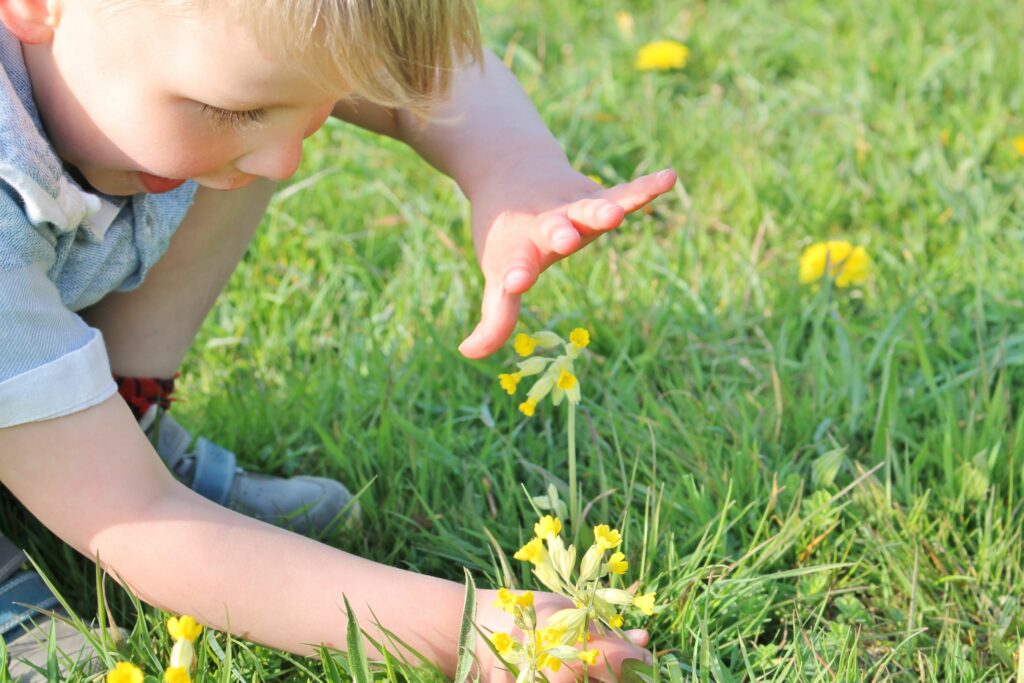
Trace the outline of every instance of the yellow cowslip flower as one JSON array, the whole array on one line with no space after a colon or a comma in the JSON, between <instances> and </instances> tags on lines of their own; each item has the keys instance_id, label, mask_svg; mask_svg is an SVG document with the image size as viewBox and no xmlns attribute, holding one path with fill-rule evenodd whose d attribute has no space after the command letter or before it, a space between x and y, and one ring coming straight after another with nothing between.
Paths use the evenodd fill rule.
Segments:
<instances>
[{"instance_id":1,"label":"yellow cowslip flower","mask_svg":"<svg viewBox=\"0 0 1024 683\"><path fill-rule=\"evenodd\" d=\"M827 275L833 278L837 287L844 288L863 282L870 274L871 260L863 246L854 246L844 239L815 243L806 248L800 257L799 270L799 281L804 284L816 282ZM826 274L826 263L829 270Z\"/></svg>"},{"instance_id":2,"label":"yellow cowslip flower","mask_svg":"<svg viewBox=\"0 0 1024 683\"><path fill-rule=\"evenodd\" d=\"M590 341L590 334L588 330L584 328L575 328L570 334L570 343L581 349L589 345Z\"/></svg>"},{"instance_id":3,"label":"yellow cowslip flower","mask_svg":"<svg viewBox=\"0 0 1024 683\"><path fill-rule=\"evenodd\" d=\"M528 417L532 417L535 413L536 406L537 404L537 400L533 398L528 398L527 400L521 403L518 407L521 413Z\"/></svg>"},{"instance_id":4,"label":"yellow cowslip flower","mask_svg":"<svg viewBox=\"0 0 1024 683\"><path fill-rule=\"evenodd\" d=\"M516 353L523 357L530 356L536 348L538 341L533 337L524 333L516 334L514 341L514 349Z\"/></svg>"},{"instance_id":5,"label":"yellow cowslip flower","mask_svg":"<svg viewBox=\"0 0 1024 683\"><path fill-rule=\"evenodd\" d=\"M1019 136L1014 139L1014 146L1016 150L1019 155L1024 156L1024 136Z\"/></svg>"},{"instance_id":6,"label":"yellow cowslip flower","mask_svg":"<svg viewBox=\"0 0 1024 683\"><path fill-rule=\"evenodd\" d=\"M497 593L497 597L493 604L509 614L515 614L516 596L509 590L505 588L500 588Z\"/></svg>"},{"instance_id":7,"label":"yellow cowslip flower","mask_svg":"<svg viewBox=\"0 0 1024 683\"><path fill-rule=\"evenodd\" d=\"M611 550L617 548L622 542L621 534L618 530L612 529L607 525L602 524L594 527L595 545L597 545L603 550Z\"/></svg>"},{"instance_id":8,"label":"yellow cowslip flower","mask_svg":"<svg viewBox=\"0 0 1024 683\"><path fill-rule=\"evenodd\" d=\"M515 642L508 634L501 632L496 632L490 636L490 640L500 655L504 655L511 650Z\"/></svg>"},{"instance_id":9,"label":"yellow cowslip flower","mask_svg":"<svg viewBox=\"0 0 1024 683\"><path fill-rule=\"evenodd\" d=\"M188 615L184 615L180 617L170 617L167 622L167 628L169 633L174 640L179 640L183 639L193 641L201 634L202 626L197 623L194 618Z\"/></svg>"},{"instance_id":10,"label":"yellow cowslip flower","mask_svg":"<svg viewBox=\"0 0 1024 683\"><path fill-rule=\"evenodd\" d=\"M178 667L170 667L163 673L163 683L191 683L191 679L188 673L185 669Z\"/></svg>"},{"instance_id":11,"label":"yellow cowslip flower","mask_svg":"<svg viewBox=\"0 0 1024 683\"><path fill-rule=\"evenodd\" d=\"M535 564L539 563L545 552L542 539L538 538L534 538L517 551L514 555L514 559L525 561Z\"/></svg>"},{"instance_id":12,"label":"yellow cowslip flower","mask_svg":"<svg viewBox=\"0 0 1024 683\"><path fill-rule=\"evenodd\" d=\"M523 377L523 372L516 372L514 373L501 373L498 377L501 388L506 391L510 395L514 395L516 391L517 386Z\"/></svg>"},{"instance_id":13,"label":"yellow cowslip flower","mask_svg":"<svg viewBox=\"0 0 1024 683\"><path fill-rule=\"evenodd\" d=\"M129 662L119 662L112 670L108 672L105 679L106 683L143 683L144 677L142 670L137 666Z\"/></svg>"},{"instance_id":14,"label":"yellow cowslip flower","mask_svg":"<svg viewBox=\"0 0 1024 683\"><path fill-rule=\"evenodd\" d=\"M559 535L562 527L560 520L550 515L545 515L535 524L534 529L536 536L541 539L549 540Z\"/></svg>"},{"instance_id":15,"label":"yellow cowslip flower","mask_svg":"<svg viewBox=\"0 0 1024 683\"><path fill-rule=\"evenodd\" d=\"M567 391L571 389L575 386L577 381L575 376L565 369L562 369L556 382L556 386L560 389Z\"/></svg>"},{"instance_id":16,"label":"yellow cowslip flower","mask_svg":"<svg viewBox=\"0 0 1024 683\"><path fill-rule=\"evenodd\" d=\"M578 658L590 666L596 665L600 652L597 648L594 649L579 651Z\"/></svg>"},{"instance_id":17,"label":"yellow cowslip flower","mask_svg":"<svg viewBox=\"0 0 1024 683\"><path fill-rule=\"evenodd\" d=\"M620 628L624 625L624 620L622 616L618 614L614 614L608 621L609 625L614 628Z\"/></svg>"},{"instance_id":18,"label":"yellow cowslip flower","mask_svg":"<svg viewBox=\"0 0 1024 683\"><path fill-rule=\"evenodd\" d=\"M637 596L632 599L630 604L636 607L647 616L652 616L656 594L653 592L652 592Z\"/></svg>"},{"instance_id":19,"label":"yellow cowslip flower","mask_svg":"<svg viewBox=\"0 0 1024 683\"><path fill-rule=\"evenodd\" d=\"M557 672L561 668L562 662L555 657L542 653L537 660L537 669L548 668L553 672Z\"/></svg>"},{"instance_id":20,"label":"yellow cowslip flower","mask_svg":"<svg viewBox=\"0 0 1024 683\"><path fill-rule=\"evenodd\" d=\"M683 69L686 65L690 51L686 45L672 40L662 40L649 43L640 48L636 56L635 67L640 71L657 70Z\"/></svg>"},{"instance_id":21,"label":"yellow cowslip flower","mask_svg":"<svg viewBox=\"0 0 1024 683\"><path fill-rule=\"evenodd\" d=\"M611 555L607 564L608 571L612 574L625 574L628 570L629 563L626 561L624 553L616 552Z\"/></svg>"},{"instance_id":22,"label":"yellow cowslip flower","mask_svg":"<svg viewBox=\"0 0 1024 683\"><path fill-rule=\"evenodd\" d=\"M534 594L530 591L526 591L515 597L515 604L523 608L527 608L533 606L534 602Z\"/></svg>"}]
</instances>

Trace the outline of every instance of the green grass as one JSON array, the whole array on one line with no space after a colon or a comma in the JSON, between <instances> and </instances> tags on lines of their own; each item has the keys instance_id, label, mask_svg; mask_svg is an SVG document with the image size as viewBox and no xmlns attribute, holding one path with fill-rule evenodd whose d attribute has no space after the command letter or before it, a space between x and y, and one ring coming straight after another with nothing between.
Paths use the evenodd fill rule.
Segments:
<instances>
[{"instance_id":1,"label":"green grass","mask_svg":"<svg viewBox=\"0 0 1024 683\"><path fill-rule=\"evenodd\" d=\"M1022 505L1024 489L1024 289L1020 284L1024 228L1024 161L1010 141L1024 133L1024 16L1017 2L742 0L715 3L631 2L636 36L622 36L613 17L618 3L484 0L480 13L488 45L509 62L580 170L614 183L671 163L683 181L672 195L569 262L552 268L524 301L524 328L590 326L595 338L581 372L584 392L577 443L584 503L597 498L589 521L622 524L634 575L658 593L661 610L644 625L666 667L697 680L1010 680L1024 647ZM460 581L467 566L481 587L495 586L501 574L487 533L510 555L526 538L534 517L519 485L538 493L549 479L566 479L564 413L547 405L525 420L494 380L511 362L511 350L479 363L463 360L454 349L476 322L481 285L468 234L468 211L456 188L402 147L335 122L311 140L302 173L282 194L203 331L182 373L178 419L238 452L247 466L283 473L326 473L356 489L366 486L363 533L342 532L327 541L375 560ZM832 236L865 244L875 261L875 278L858 293L811 291L795 282L801 247ZM210 676L222 680L333 680L325 667L235 640L225 660L223 635L202 652ZM83 615L95 614L94 578L90 567L11 507L8 533L29 547ZM683 72L637 74L631 60L640 43L667 37L685 41L693 52ZM110 586L112 609L124 619L135 619L131 602ZM132 640L136 661L153 661L148 638ZM139 629L153 628L160 616L147 609Z\"/></svg>"}]
</instances>

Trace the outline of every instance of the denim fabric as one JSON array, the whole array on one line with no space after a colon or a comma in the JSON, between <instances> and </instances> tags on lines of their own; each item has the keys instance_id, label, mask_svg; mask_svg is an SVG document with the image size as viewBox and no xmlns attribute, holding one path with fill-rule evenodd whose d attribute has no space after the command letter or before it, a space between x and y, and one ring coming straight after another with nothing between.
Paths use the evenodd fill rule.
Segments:
<instances>
[{"instance_id":1,"label":"denim fabric","mask_svg":"<svg viewBox=\"0 0 1024 683\"><path fill-rule=\"evenodd\" d=\"M20 43L0 25L0 258L0 427L63 416L102 402L116 391L100 331L90 328L75 312L95 303L111 291L135 289L164 250L192 202L196 184L190 182L166 194L114 197L83 191L67 173L46 136L32 97L31 83L23 61Z\"/></svg>"}]
</instances>

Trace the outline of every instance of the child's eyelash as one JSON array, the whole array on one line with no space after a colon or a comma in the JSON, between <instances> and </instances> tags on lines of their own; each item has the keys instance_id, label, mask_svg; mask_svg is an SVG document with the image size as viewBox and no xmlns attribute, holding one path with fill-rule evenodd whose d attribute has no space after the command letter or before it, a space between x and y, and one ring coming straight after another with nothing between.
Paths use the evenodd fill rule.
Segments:
<instances>
[{"instance_id":1,"label":"child's eyelash","mask_svg":"<svg viewBox=\"0 0 1024 683\"><path fill-rule=\"evenodd\" d=\"M217 124L236 130L244 130L252 125L260 122L267 111L261 108L252 110L242 111L227 110L202 103L202 111Z\"/></svg>"}]
</instances>

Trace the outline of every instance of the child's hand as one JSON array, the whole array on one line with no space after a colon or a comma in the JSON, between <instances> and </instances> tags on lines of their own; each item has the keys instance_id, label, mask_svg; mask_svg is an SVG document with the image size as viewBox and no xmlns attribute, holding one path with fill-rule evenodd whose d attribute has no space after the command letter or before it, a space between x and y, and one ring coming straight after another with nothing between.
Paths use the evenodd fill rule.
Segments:
<instances>
[{"instance_id":1,"label":"child's hand","mask_svg":"<svg viewBox=\"0 0 1024 683\"><path fill-rule=\"evenodd\" d=\"M480 323L458 349L469 358L481 358L499 349L510 336L516 324L521 297L536 281L540 273L556 261L576 252L602 234L619 226L626 215L639 209L671 188L676 182L676 173L669 169L606 189L563 164L515 168L471 197L474 211L473 234L479 263L485 278Z\"/></svg>"},{"instance_id":2,"label":"child's hand","mask_svg":"<svg viewBox=\"0 0 1024 683\"><path fill-rule=\"evenodd\" d=\"M633 630L625 632L629 639L625 641L606 629L605 635L599 635L592 629L592 636L585 648L580 644L579 649L598 649L600 654L597 664L588 667L587 674L592 679L610 682L621 680L620 672L624 662L631 659L651 663L651 654L644 649L650 637L645 630ZM498 591L481 590L478 594L477 625L487 637L496 632L505 633L522 643L523 633L514 626L512 616L494 605ZM505 683L513 681L513 677L484 641L484 635L478 634L476 653L481 669L481 679L490 683ZM570 601L552 593L534 591L534 605L539 623L542 627L547 619L557 611L574 607ZM556 673L548 669L541 670L551 683L570 683L582 677L582 661L566 663Z\"/></svg>"}]
</instances>

